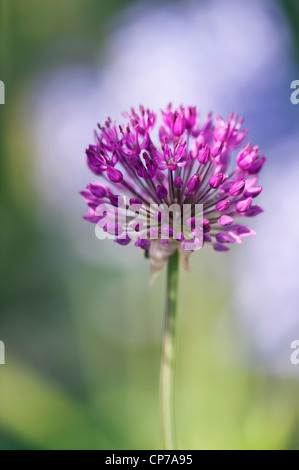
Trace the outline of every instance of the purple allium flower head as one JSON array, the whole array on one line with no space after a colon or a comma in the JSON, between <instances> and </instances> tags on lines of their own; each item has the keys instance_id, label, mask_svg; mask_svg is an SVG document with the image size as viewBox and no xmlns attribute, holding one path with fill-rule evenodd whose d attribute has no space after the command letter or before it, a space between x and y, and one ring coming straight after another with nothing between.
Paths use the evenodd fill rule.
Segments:
<instances>
[{"instance_id":1,"label":"purple allium flower head","mask_svg":"<svg viewBox=\"0 0 299 470\"><path fill-rule=\"evenodd\" d=\"M251 204L263 189L258 183L258 175L266 159L260 155L259 147L246 142L248 130L242 129L243 119L232 113L226 121L217 115L214 123L210 112L202 124L195 107L180 107L174 111L170 104L162 114L162 123L159 129L159 142L154 141L152 131L157 119L155 113L141 106L138 112L134 109L124 114L128 123L119 126L109 118L104 125L99 125L95 135L96 143L86 150L87 162L90 168L102 181L89 184L81 193L87 202L88 211L83 218L101 226L104 231L115 234L115 241L121 245L126 245L134 240L136 246L148 252L153 270L159 270L171 254L177 249L188 259L189 252L211 243L217 252L228 252L230 243L242 243L242 239L256 233L235 220L248 216L252 217L262 212L261 207ZM175 230L174 223L175 215L166 222L163 207L168 209L174 205L184 208L187 204L191 211L187 220L181 220L181 227L185 222L190 230L188 236L181 230ZM123 224L121 220L113 224L105 219L113 207L122 205L132 213L130 226ZM144 215L143 219L136 222L132 214L138 211ZM197 216L195 209L200 204L202 209L201 218ZM231 166L232 154L236 150L235 165ZM110 204L110 208L101 211L97 208ZM149 217L156 222L154 226L148 224ZM125 196L129 202L124 202Z\"/></svg>"}]
</instances>

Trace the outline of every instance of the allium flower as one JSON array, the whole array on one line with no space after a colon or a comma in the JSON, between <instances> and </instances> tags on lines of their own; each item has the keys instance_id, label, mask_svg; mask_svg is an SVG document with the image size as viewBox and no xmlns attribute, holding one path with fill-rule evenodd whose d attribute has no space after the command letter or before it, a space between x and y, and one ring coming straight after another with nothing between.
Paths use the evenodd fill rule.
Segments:
<instances>
[{"instance_id":1,"label":"allium flower","mask_svg":"<svg viewBox=\"0 0 299 470\"><path fill-rule=\"evenodd\" d=\"M95 132L96 143L86 150L89 168L104 181L89 184L81 193L87 201L89 208L85 218L101 229L101 234L110 234L120 245L126 245L132 241L149 255L153 274L159 271L168 262L167 277L166 303L162 349L161 378L161 400L164 447L171 450L176 448L173 423L174 401L173 381L175 353L176 315L178 283L179 253L183 254L186 265L191 252L211 243L216 251L228 251L230 243L242 243L242 239L256 233L245 225L239 223L236 219L258 215L263 210L252 202L263 189L258 184L258 175L265 161L265 157L260 155L259 147L245 142L249 130L242 129L243 119L232 113L226 122L218 115L214 124L211 112L202 123L199 119L195 107L180 107L174 111L170 104L162 114L162 123L159 129L159 142L154 141L152 132L157 118L156 114L141 107L139 112L126 113L127 124L118 126L109 117L104 126L98 125L99 131ZM230 166L232 152L236 152L235 167Z\"/></svg>"},{"instance_id":2,"label":"allium flower","mask_svg":"<svg viewBox=\"0 0 299 470\"><path fill-rule=\"evenodd\" d=\"M213 123L212 112L201 123L195 107L180 107L174 111L170 104L162 114L162 122L159 128L159 142L153 138L153 129L158 117L155 113L141 106L138 112L134 109L124 114L128 123L119 126L109 118L95 133L96 142L87 149L86 154L89 167L101 180L88 185L86 190L81 192L89 207L85 219L96 224L115 238L116 243L126 245L133 240L136 246L146 251L149 255L153 272L160 270L170 255L179 250L187 262L190 252L210 244L218 252L228 251L231 243L242 243L243 238L255 235L254 231L240 223L239 219L256 216L263 211L253 201L263 189L258 184L258 175L265 161L265 157L260 155L260 147L245 142L249 130L242 129L243 119L232 113L225 122L219 115ZM107 216L111 207L119 207L124 204L127 210L135 211L137 205L142 215L137 222L132 217L124 222L113 223ZM181 208L179 226L175 224L173 216L164 221L164 213L174 205ZM231 166L231 154L236 153L235 166ZM183 210L187 205L190 210L188 219ZM195 209L201 205L201 218ZM97 207L105 207L106 211L99 211ZM124 202L125 195L128 199Z\"/></svg>"}]
</instances>

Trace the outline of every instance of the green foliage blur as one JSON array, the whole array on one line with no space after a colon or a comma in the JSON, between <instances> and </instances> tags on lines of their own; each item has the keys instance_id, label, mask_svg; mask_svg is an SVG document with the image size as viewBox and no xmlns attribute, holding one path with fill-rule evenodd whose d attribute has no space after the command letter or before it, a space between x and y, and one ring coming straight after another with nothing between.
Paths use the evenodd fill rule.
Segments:
<instances>
[{"instance_id":1,"label":"green foliage blur","mask_svg":"<svg viewBox=\"0 0 299 470\"><path fill-rule=\"evenodd\" d=\"M19 120L18 107L24 98L25 85L40 69L51 67L53 50L62 48L61 61L83 60L92 64L97 60L100 47L105 44L111 19L130 3L124 0L0 0L0 78L6 85L6 106L1 106L0 149L1 262L0 267L0 337L6 344L6 366L0 366L0 449L161 449L158 390L160 351L165 275L161 275L153 287L148 287L149 269L147 260L135 266L96 264L85 260L75 251L57 217L49 217L32 182L32 162L26 129L30 123ZM177 424L180 449L299 449L299 421L298 384L295 380L276 378L238 358L247 352L234 333L233 316L228 307L232 287L229 282L229 265L225 267L216 254L201 254L192 258L192 275L181 272L180 300L179 355L177 373ZM298 0L282 1L288 15L299 57L298 15ZM86 223L86 244L94 229ZM74 205L80 201L74 193Z\"/></svg>"}]
</instances>

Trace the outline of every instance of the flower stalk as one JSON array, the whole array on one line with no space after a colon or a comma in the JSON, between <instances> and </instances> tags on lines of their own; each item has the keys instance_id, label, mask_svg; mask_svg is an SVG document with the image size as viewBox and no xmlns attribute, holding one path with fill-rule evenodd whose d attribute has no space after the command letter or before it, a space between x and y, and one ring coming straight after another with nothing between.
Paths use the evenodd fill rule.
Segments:
<instances>
[{"instance_id":1,"label":"flower stalk","mask_svg":"<svg viewBox=\"0 0 299 470\"><path fill-rule=\"evenodd\" d=\"M175 250L175 253L170 256L168 262L167 275L166 301L162 345L162 352L161 369L160 384L161 404L162 422L163 444L165 450L176 450L175 429L175 413L174 415L175 402L174 398L175 392L175 371L177 324L177 309L178 287L179 259L179 252Z\"/></svg>"}]
</instances>

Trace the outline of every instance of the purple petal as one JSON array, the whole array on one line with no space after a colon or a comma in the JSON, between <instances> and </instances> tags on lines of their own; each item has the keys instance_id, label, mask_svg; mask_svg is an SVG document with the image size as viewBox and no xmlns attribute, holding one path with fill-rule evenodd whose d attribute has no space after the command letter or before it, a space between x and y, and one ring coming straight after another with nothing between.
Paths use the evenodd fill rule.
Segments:
<instances>
[{"instance_id":1,"label":"purple petal","mask_svg":"<svg viewBox=\"0 0 299 470\"><path fill-rule=\"evenodd\" d=\"M212 238L210 234L206 233L204 233L203 237L203 241L208 243L212 242Z\"/></svg>"},{"instance_id":2,"label":"purple petal","mask_svg":"<svg viewBox=\"0 0 299 470\"><path fill-rule=\"evenodd\" d=\"M113 195L112 193L109 193L108 196L111 203L114 207L122 207L124 204L124 200L121 196L117 195Z\"/></svg>"},{"instance_id":3,"label":"purple petal","mask_svg":"<svg viewBox=\"0 0 299 470\"><path fill-rule=\"evenodd\" d=\"M230 201L228 200L224 200L219 202L216 204L216 210L217 210L221 212L226 211L230 206Z\"/></svg>"},{"instance_id":4,"label":"purple petal","mask_svg":"<svg viewBox=\"0 0 299 470\"><path fill-rule=\"evenodd\" d=\"M260 206L254 205L256 206L251 206L248 211L247 211L245 215L249 217L254 217L264 212L264 211Z\"/></svg>"},{"instance_id":5,"label":"purple petal","mask_svg":"<svg viewBox=\"0 0 299 470\"><path fill-rule=\"evenodd\" d=\"M255 186L257 187L253 187L246 189L245 188L244 197L250 197L254 198L256 197L262 192L263 188L262 186Z\"/></svg>"},{"instance_id":6,"label":"purple petal","mask_svg":"<svg viewBox=\"0 0 299 470\"><path fill-rule=\"evenodd\" d=\"M239 212L246 212L250 207L252 203L252 197L250 197L248 198L238 202L236 205L236 210Z\"/></svg>"},{"instance_id":7,"label":"purple petal","mask_svg":"<svg viewBox=\"0 0 299 470\"><path fill-rule=\"evenodd\" d=\"M186 121L184 116L177 115L175 118L174 123L172 128L173 132L176 136L181 136L184 132L186 128Z\"/></svg>"},{"instance_id":8,"label":"purple petal","mask_svg":"<svg viewBox=\"0 0 299 470\"><path fill-rule=\"evenodd\" d=\"M210 162L210 148L207 146L205 146L199 153L198 157L198 161L203 164L206 164L209 160Z\"/></svg>"},{"instance_id":9,"label":"purple petal","mask_svg":"<svg viewBox=\"0 0 299 470\"><path fill-rule=\"evenodd\" d=\"M151 243L150 240L145 239L140 237L138 237L137 241L135 243L135 247L139 247L144 249L148 249L149 248Z\"/></svg>"},{"instance_id":10,"label":"purple petal","mask_svg":"<svg viewBox=\"0 0 299 470\"><path fill-rule=\"evenodd\" d=\"M167 188L163 185L158 185L156 189L157 197L158 195L159 199L165 199L167 197L168 193L168 192Z\"/></svg>"},{"instance_id":11,"label":"purple petal","mask_svg":"<svg viewBox=\"0 0 299 470\"><path fill-rule=\"evenodd\" d=\"M141 199L137 198L132 198L129 200L129 204L132 206L133 205L142 205L142 203L143 203Z\"/></svg>"},{"instance_id":12,"label":"purple petal","mask_svg":"<svg viewBox=\"0 0 299 470\"><path fill-rule=\"evenodd\" d=\"M203 228L203 232L206 233L210 232L211 231L211 227L210 222L208 219L204 218L205 219L202 219Z\"/></svg>"},{"instance_id":13,"label":"purple petal","mask_svg":"<svg viewBox=\"0 0 299 470\"><path fill-rule=\"evenodd\" d=\"M261 170L263 166L266 161L266 157L264 156L259 159L255 161L249 170L249 174L253 175L258 174Z\"/></svg>"},{"instance_id":14,"label":"purple petal","mask_svg":"<svg viewBox=\"0 0 299 470\"><path fill-rule=\"evenodd\" d=\"M235 237L229 232L218 232L215 237L217 242L220 243L236 243L237 241L236 237Z\"/></svg>"},{"instance_id":15,"label":"purple petal","mask_svg":"<svg viewBox=\"0 0 299 470\"><path fill-rule=\"evenodd\" d=\"M182 178L178 176L174 179L174 186L179 189L181 189L184 183Z\"/></svg>"},{"instance_id":16,"label":"purple petal","mask_svg":"<svg viewBox=\"0 0 299 470\"><path fill-rule=\"evenodd\" d=\"M125 238L118 238L114 241L117 243L122 246L124 246L128 245L131 241L131 239L127 233Z\"/></svg>"},{"instance_id":17,"label":"purple petal","mask_svg":"<svg viewBox=\"0 0 299 470\"><path fill-rule=\"evenodd\" d=\"M211 187L215 189L219 187L225 180L226 178L227 180L228 175L224 175L223 173L219 173L219 174L214 175L210 178L209 183Z\"/></svg>"},{"instance_id":18,"label":"purple petal","mask_svg":"<svg viewBox=\"0 0 299 470\"><path fill-rule=\"evenodd\" d=\"M243 191L245 187L245 183L246 183L244 179L238 181L231 186L229 190L229 194L233 196L239 196Z\"/></svg>"},{"instance_id":19,"label":"purple petal","mask_svg":"<svg viewBox=\"0 0 299 470\"><path fill-rule=\"evenodd\" d=\"M201 179L200 174L195 174L188 180L187 185L187 190L190 192L194 192L198 190L201 184Z\"/></svg>"},{"instance_id":20,"label":"purple petal","mask_svg":"<svg viewBox=\"0 0 299 470\"><path fill-rule=\"evenodd\" d=\"M225 215L224 215L219 218L218 223L223 226L227 226L233 224L234 220L231 216Z\"/></svg>"},{"instance_id":21,"label":"purple petal","mask_svg":"<svg viewBox=\"0 0 299 470\"><path fill-rule=\"evenodd\" d=\"M118 170L111 166L108 166L107 169L107 175L111 182L116 183L118 183L122 181L123 179L123 174Z\"/></svg>"},{"instance_id":22,"label":"purple petal","mask_svg":"<svg viewBox=\"0 0 299 470\"><path fill-rule=\"evenodd\" d=\"M217 242L213 244L213 247L215 251L221 252L225 252L229 251L229 247L226 246L221 243L219 243Z\"/></svg>"},{"instance_id":23,"label":"purple petal","mask_svg":"<svg viewBox=\"0 0 299 470\"><path fill-rule=\"evenodd\" d=\"M239 236L240 236L243 238L245 238L256 235L256 232L253 230L245 226L239 224L235 224L237 225L231 227L232 232Z\"/></svg>"},{"instance_id":24,"label":"purple petal","mask_svg":"<svg viewBox=\"0 0 299 470\"><path fill-rule=\"evenodd\" d=\"M97 183L98 184L88 184L87 187L91 192L93 195L99 198L101 198L105 197L107 193L107 189L102 185Z\"/></svg>"},{"instance_id":25,"label":"purple petal","mask_svg":"<svg viewBox=\"0 0 299 470\"><path fill-rule=\"evenodd\" d=\"M98 224L97 223L104 217L95 215L95 211L91 209L89 209L87 213L83 217L84 219L92 223Z\"/></svg>"}]
</instances>

